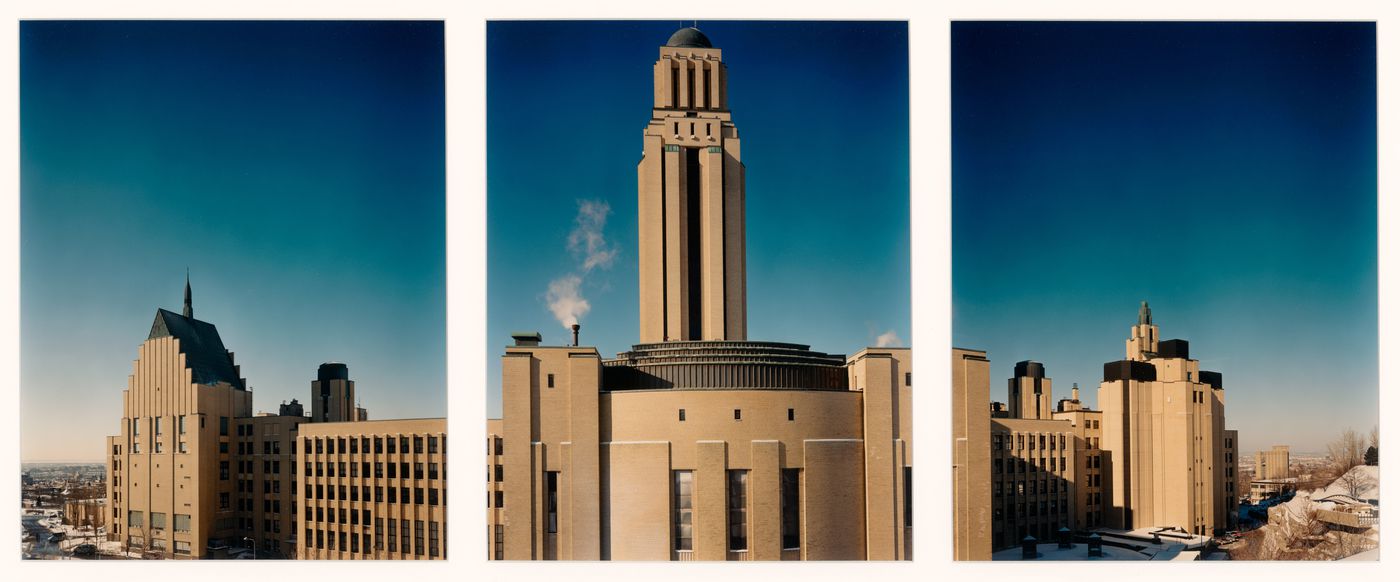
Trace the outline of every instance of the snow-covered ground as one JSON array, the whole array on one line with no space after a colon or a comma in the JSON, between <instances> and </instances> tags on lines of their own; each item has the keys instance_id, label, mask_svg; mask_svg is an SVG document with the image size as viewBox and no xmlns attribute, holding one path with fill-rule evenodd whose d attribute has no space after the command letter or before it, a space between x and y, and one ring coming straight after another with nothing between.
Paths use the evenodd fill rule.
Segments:
<instances>
[{"instance_id":1,"label":"snow-covered ground","mask_svg":"<svg viewBox=\"0 0 1400 582\"><path fill-rule=\"evenodd\" d=\"M1296 493L1293 498L1268 509L1268 523L1246 536L1245 544L1238 549L1231 548L1232 555L1239 554L1238 559L1330 560L1345 558L1379 547L1379 521L1364 521L1370 526L1360 530L1336 527L1320 520L1318 512L1355 510L1358 506L1365 510L1379 503L1378 466L1356 466L1325 487Z\"/></svg>"}]
</instances>

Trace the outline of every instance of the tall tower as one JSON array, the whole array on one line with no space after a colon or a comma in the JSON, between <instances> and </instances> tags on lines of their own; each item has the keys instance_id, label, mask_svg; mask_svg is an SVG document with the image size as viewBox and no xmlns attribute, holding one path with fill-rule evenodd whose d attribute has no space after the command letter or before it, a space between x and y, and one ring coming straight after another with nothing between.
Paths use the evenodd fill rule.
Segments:
<instances>
[{"instance_id":1,"label":"tall tower","mask_svg":"<svg viewBox=\"0 0 1400 582\"><path fill-rule=\"evenodd\" d=\"M1014 377L1008 380L1008 401L1011 418L1032 419L1050 419L1052 414L1051 403L1051 379L1046 377L1043 364L1032 361L1023 361L1016 364L1014 370Z\"/></svg>"},{"instance_id":2,"label":"tall tower","mask_svg":"<svg viewBox=\"0 0 1400 582\"><path fill-rule=\"evenodd\" d=\"M355 404L354 391L354 382L348 378L348 368L344 363L323 363L319 368L317 381L313 381L313 405L312 422L344 422L360 420Z\"/></svg>"},{"instance_id":3,"label":"tall tower","mask_svg":"<svg viewBox=\"0 0 1400 582\"><path fill-rule=\"evenodd\" d=\"M719 51L699 29L685 28L675 32L661 49L654 67L654 102L652 116L644 130L643 156L638 167L640 338L641 343L696 340L746 340L745 217L744 167L741 161L739 137L727 104L727 73Z\"/></svg>"},{"instance_id":4,"label":"tall tower","mask_svg":"<svg viewBox=\"0 0 1400 582\"><path fill-rule=\"evenodd\" d=\"M1146 361L1157 352L1159 338L1157 326L1152 323L1152 313L1147 301L1143 301L1140 306L1137 324L1133 326L1130 332L1130 336L1126 341L1126 359L1133 361Z\"/></svg>"}]
</instances>

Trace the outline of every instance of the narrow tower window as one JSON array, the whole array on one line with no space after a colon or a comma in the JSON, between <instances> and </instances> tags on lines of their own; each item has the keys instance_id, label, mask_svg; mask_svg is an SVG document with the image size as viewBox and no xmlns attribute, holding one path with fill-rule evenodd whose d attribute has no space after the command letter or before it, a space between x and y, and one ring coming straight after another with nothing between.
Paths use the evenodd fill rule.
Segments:
<instances>
[{"instance_id":1,"label":"narrow tower window","mask_svg":"<svg viewBox=\"0 0 1400 582\"><path fill-rule=\"evenodd\" d=\"M747 492L748 470L729 470L728 474L729 478L729 550L734 551L747 550Z\"/></svg>"},{"instance_id":2,"label":"narrow tower window","mask_svg":"<svg viewBox=\"0 0 1400 582\"><path fill-rule=\"evenodd\" d=\"M800 508L799 487L800 469L782 469L780 483L781 527L782 549L800 549Z\"/></svg>"},{"instance_id":3,"label":"narrow tower window","mask_svg":"<svg viewBox=\"0 0 1400 582\"><path fill-rule=\"evenodd\" d=\"M686 420L686 413L685 409L679 409L679 421L683 421L682 422Z\"/></svg>"},{"instance_id":4,"label":"narrow tower window","mask_svg":"<svg viewBox=\"0 0 1400 582\"><path fill-rule=\"evenodd\" d=\"M674 513L673 517L674 529L674 549L678 551L692 551L693 530L692 517L692 493L693 471L673 471L673 501Z\"/></svg>"}]
</instances>

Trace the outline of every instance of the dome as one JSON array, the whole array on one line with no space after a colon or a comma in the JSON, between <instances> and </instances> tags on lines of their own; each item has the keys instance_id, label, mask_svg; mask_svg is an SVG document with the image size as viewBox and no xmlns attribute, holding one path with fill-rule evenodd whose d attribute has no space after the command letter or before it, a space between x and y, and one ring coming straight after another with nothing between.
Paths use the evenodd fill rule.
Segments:
<instances>
[{"instance_id":1,"label":"dome","mask_svg":"<svg viewBox=\"0 0 1400 582\"><path fill-rule=\"evenodd\" d=\"M676 31L668 40L665 46L669 47L692 48L713 48L711 43L704 33L694 27L687 27Z\"/></svg>"}]
</instances>

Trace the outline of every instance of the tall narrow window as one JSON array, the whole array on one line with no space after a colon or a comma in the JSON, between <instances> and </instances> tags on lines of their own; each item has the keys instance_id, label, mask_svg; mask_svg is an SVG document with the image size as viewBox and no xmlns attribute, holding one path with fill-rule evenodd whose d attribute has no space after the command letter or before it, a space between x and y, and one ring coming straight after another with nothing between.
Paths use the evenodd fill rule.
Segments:
<instances>
[{"instance_id":1,"label":"tall narrow window","mask_svg":"<svg viewBox=\"0 0 1400 582\"><path fill-rule=\"evenodd\" d=\"M905 527L912 527L912 467L906 466L904 469L904 523Z\"/></svg>"},{"instance_id":2,"label":"tall narrow window","mask_svg":"<svg viewBox=\"0 0 1400 582\"><path fill-rule=\"evenodd\" d=\"M729 477L729 550L747 550L747 511L748 470L731 470L727 473Z\"/></svg>"},{"instance_id":3,"label":"tall narrow window","mask_svg":"<svg viewBox=\"0 0 1400 582\"><path fill-rule=\"evenodd\" d=\"M685 409L679 409L679 421L685 421L686 419L686 414Z\"/></svg>"},{"instance_id":4,"label":"tall narrow window","mask_svg":"<svg viewBox=\"0 0 1400 582\"><path fill-rule=\"evenodd\" d=\"M546 533L558 533L558 479L559 473L556 471L546 472Z\"/></svg>"},{"instance_id":5,"label":"tall narrow window","mask_svg":"<svg viewBox=\"0 0 1400 582\"><path fill-rule=\"evenodd\" d=\"M787 410L787 416L789 421L794 421L795 419L795 409L790 408L788 409Z\"/></svg>"},{"instance_id":6,"label":"tall narrow window","mask_svg":"<svg viewBox=\"0 0 1400 582\"><path fill-rule=\"evenodd\" d=\"M799 487L800 475L800 469L782 469L780 486L781 526L782 545L783 549L800 549L800 491Z\"/></svg>"},{"instance_id":7,"label":"tall narrow window","mask_svg":"<svg viewBox=\"0 0 1400 582\"><path fill-rule=\"evenodd\" d=\"M673 516L674 530L674 549L680 551L692 551L693 529L692 516L693 512L692 499L693 471L673 471L673 502L674 512Z\"/></svg>"},{"instance_id":8,"label":"tall narrow window","mask_svg":"<svg viewBox=\"0 0 1400 582\"><path fill-rule=\"evenodd\" d=\"M554 374L550 373L552 374L547 374L547 388L555 388L554 379Z\"/></svg>"}]
</instances>

